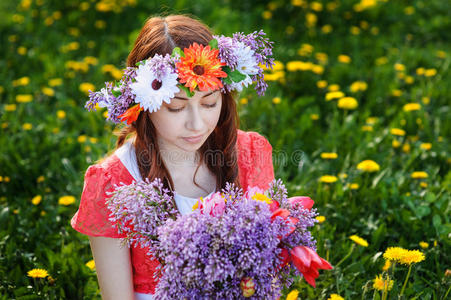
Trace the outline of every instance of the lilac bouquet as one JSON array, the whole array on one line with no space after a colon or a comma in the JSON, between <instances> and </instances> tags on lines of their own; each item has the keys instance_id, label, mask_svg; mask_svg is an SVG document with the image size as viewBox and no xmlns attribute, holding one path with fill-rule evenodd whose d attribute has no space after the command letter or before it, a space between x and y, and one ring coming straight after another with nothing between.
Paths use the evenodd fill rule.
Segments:
<instances>
[{"instance_id":1,"label":"lilac bouquet","mask_svg":"<svg viewBox=\"0 0 451 300\"><path fill-rule=\"evenodd\" d=\"M127 233L127 241L140 243L151 248L152 255L158 258L161 264L158 284L154 295L158 299L186 298L191 299L238 299L250 297L276 299L280 296L282 287L291 284L292 274L302 276L314 287L318 269L331 269L330 264L316 254L316 243L308 229L315 224L316 210L312 209L313 201L307 197L287 197L287 192L281 180L274 180L267 191L250 187L246 193L231 184L227 184L226 188L206 198L200 198L194 207L192 214L178 215L172 200L163 189L158 179L150 184L140 183L118 187L109 201L109 207L112 211L112 220L117 222L120 230Z\"/></svg>"}]
</instances>

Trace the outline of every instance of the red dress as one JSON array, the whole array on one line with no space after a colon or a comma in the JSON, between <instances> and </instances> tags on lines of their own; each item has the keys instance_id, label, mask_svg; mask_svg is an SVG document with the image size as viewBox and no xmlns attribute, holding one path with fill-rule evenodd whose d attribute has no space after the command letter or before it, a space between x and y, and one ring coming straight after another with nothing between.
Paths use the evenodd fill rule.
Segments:
<instances>
[{"instance_id":1,"label":"red dress","mask_svg":"<svg viewBox=\"0 0 451 300\"><path fill-rule=\"evenodd\" d=\"M84 185L79 208L71 220L71 226L81 233L91 236L100 236L114 238L121 238L125 236L119 233L113 223L108 220L109 211L105 205L106 192L114 190L114 184L130 184L135 180L117 156L113 154L101 163L89 166L85 174ZM274 178L274 173L272 161L272 145L262 136L255 132L245 132L238 129L237 146L239 177L241 186L245 192L248 186L257 186L263 189L267 189ZM130 249L133 277L134 291L140 293L153 294L157 283L152 276L158 264L157 260L150 260L146 254L148 249L137 247Z\"/></svg>"}]
</instances>

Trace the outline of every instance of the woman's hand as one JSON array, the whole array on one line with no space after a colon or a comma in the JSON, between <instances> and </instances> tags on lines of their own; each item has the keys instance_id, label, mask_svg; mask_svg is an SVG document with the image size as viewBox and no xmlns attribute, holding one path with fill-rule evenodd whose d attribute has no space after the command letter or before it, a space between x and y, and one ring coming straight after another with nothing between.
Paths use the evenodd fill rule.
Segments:
<instances>
[{"instance_id":1,"label":"woman's hand","mask_svg":"<svg viewBox=\"0 0 451 300\"><path fill-rule=\"evenodd\" d=\"M121 245L121 240L119 239L104 237L97 237L89 236L90 243L95 263L98 280L102 296L102 299L109 300L116 299L125 300L134 300L134 295L132 271L130 255L130 248Z\"/></svg>"}]
</instances>

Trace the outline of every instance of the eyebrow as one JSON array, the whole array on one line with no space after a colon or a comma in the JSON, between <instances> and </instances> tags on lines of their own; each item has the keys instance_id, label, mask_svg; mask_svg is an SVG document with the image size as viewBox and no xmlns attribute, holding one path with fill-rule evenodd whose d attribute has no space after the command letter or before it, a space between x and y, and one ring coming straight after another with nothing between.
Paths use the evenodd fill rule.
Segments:
<instances>
[{"instance_id":1,"label":"eyebrow","mask_svg":"<svg viewBox=\"0 0 451 300\"><path fill-rule=\"evenodd\" d=\"M188 98L181 97L175 96L174 98L182 100L188 100ZM215 92L217 91L213 91L203 96L202 98L208 97L209 96Z\"/></svg>"}]
</instances>

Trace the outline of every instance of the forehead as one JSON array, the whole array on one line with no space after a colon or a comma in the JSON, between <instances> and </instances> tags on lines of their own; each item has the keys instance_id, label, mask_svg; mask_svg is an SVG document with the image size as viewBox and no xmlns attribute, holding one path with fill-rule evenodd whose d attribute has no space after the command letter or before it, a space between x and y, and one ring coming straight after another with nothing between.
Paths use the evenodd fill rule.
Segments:
<instances>
[{"instance_id":1,"label":"forehead","mask_svg":"<svg viewBox=\"0 0 451 300\"><path fill-rule=\"evenodd\" d=\"M173 99L180 100L184 101L182 100L200 99L205 98L213 94L220 94L220 92L219 90L199 91L195 91L194 95L192 97L188 97L186 94L186 92L182 90L181 90L177 93L176 93Z\"/></svg>"}]
</instances>

